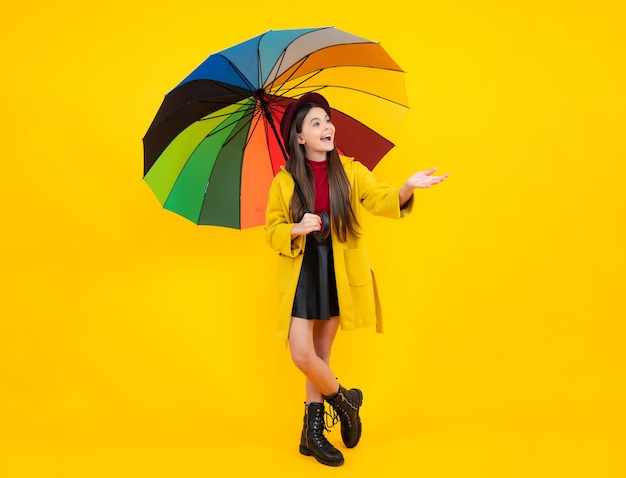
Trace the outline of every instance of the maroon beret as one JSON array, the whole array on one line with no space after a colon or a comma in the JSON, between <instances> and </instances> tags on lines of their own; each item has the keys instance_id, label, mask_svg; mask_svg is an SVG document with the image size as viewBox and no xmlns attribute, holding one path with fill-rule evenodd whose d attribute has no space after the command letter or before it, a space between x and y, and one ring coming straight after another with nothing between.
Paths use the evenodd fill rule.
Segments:
<instances>
[{"instance_id":1,"label":"maroon beret","mask_svg":"<svg viewBox=\"0 0 626 478\"><path fill-rule=\"evenodd\" d=\"M331 110L328 102L321 94L312 92L304 95L296 101L289 104L286 108L280 123L280 129L283 140L283 143L288 150L289 147L288 142L292 119L297 111L303 106L310 103L317 105L326 111L329 117L331 116Z\"/></svg>"}]
</instances>

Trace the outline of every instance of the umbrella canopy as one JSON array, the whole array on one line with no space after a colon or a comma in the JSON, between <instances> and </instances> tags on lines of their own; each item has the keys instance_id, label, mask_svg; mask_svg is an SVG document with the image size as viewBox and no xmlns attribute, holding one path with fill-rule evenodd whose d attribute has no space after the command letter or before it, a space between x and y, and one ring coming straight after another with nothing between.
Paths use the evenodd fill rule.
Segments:
<instances>
[{"instance_id":1,"label":"umbrella canopy","mask_svg":"<svg viewBox=\"0 0 626 478\"><path fill-rule=\"evenodd\" d=\"M269 31L235 46L211 55L166 96L144 138L144 179L164 207L196 223L243 229L264 224L268 190L274 176L286 162L286 154L277 130L286 106L308 92L317 91L329 100L336 129L335 143L341 154L353 156L371 170L394 145L389 139L399 126L407 106L403 71L378 43L331 27Z\"/></svg>"}]
</instances>

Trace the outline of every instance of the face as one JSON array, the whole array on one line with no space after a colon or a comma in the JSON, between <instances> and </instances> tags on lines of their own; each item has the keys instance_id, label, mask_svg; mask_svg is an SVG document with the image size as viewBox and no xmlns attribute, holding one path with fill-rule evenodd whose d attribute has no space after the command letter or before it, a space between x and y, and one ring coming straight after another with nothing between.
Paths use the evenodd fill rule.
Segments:
<instances>
[{"instance_id":1,"label":"face","mask_svg":"<svg viewBox=\"0 0 626 478\"><path fill-rule=\"evenodd\" d=\"M327 152L334 150L335 127L324 109L319 107L313 107L306 115L302 123L302 127L301 132L297 134L298 143L304 145L307 158L314 160L318 158L325 158Z\"/></svg>"}]
</instances>

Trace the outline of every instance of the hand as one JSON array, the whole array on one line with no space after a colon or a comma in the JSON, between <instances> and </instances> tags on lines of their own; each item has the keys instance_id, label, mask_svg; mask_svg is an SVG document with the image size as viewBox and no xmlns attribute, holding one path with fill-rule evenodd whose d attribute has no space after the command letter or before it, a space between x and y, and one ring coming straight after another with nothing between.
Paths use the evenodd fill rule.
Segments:
<instances>
[{"instance_id":1,"label":"hand","mask_svg":"<svg viewBox=\"0 0 626 478\"><path fill-rule=\"evenodd\" d=\"M407 180L400 190L399 196L400 202L400 206L404 207L412 196L414 189L419 188L427 188L441 182L447 178L449 174L438 176L433 176L433 173L438 169L434 167L424 171L415 173L410 177Z\"/></svg>"},{"instance_id":2,"label":"hand","mask_svg":"<svg viewBox=\"0 0 626 478\"><path fill-rule=\"evenodd\" d=\"M440 175L436 176L432 174L438 169L434 167L427 170L428 171L417 172L407 179L405 186L412 188L427 188L431 186L435 185L445 180L449 175L449 174Z\"/></svg>"},{"instance_id":3,"label":"hand","mask_svg":"<svg viewBox=\"0 0 626 478\"><path fill-rule=\"evenodd\" d=\"M309 213L305 213L301 221L293 226L291 233L292 238L298 235L306 235L312 232L321 230L322 226L322 221L319 215Z\"/></svg>"}]
</instances>

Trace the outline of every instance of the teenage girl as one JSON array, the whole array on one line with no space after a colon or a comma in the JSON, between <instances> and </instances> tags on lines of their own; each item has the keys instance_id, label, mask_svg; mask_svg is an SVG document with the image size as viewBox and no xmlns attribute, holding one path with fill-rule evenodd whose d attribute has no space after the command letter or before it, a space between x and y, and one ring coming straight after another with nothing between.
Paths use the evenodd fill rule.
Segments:
<instances>
[{"instance_id":1,"label":"teenage girl","mask_svg":"<svg viewBox=\"0 0 626 478\"><path fill-rule=\"evenodd\" d=\"M373 214L396 218L404 217L412 209L414 189L430 187L446 179L448 175L434 175L436 168L414 173L400 189L376 181L372 173L359 162L339 155L335 147L335 127L331 121L331 110L325 98L318 93L308 93L287 107L280 126L284 144L289 157L284 168L276 175L270 188L266 219L266 241L279 254L278 277L280 298L277 338L287 339L294 364L306 376L306 393L305 412L300 447L301 454L312 456L325 465L338 466L344 463L343 454L325 438L324 402L328 402L340 419L342 439L346 447L352 448L359 442L362 427L359 412L363 399L361 390L354 388L348 390L339 384L329 365L331 350L339 325L344 331L374 324L381 333L380 305L361 230L359 218L363 207Z\"/></svg>"}]
</instances>

